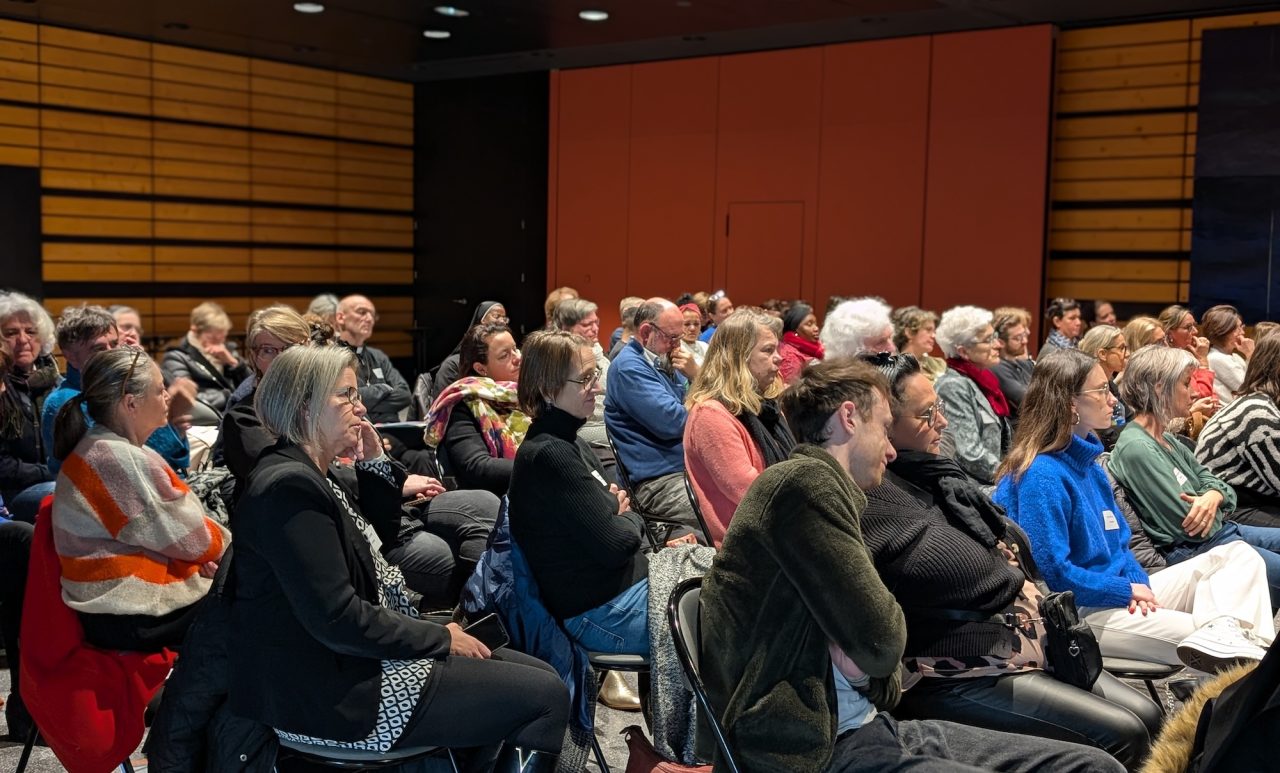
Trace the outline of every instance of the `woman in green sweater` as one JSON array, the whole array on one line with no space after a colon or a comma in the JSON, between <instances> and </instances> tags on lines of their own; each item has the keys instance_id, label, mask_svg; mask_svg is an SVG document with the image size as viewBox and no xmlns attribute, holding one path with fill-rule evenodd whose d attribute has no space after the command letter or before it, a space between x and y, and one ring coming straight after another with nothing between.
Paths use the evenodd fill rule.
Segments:
<instances>
[{"instance_id":1,"label":"woman in green sweater","mask_svg":"<svg viewBox=\"0 0 1280 773\"><path fill-rule=\"evenodd\" d=\"M1148 536L1172 565L1229 542L1242 541L1252 546L1265 561L1273 611L1280 605L1280 529L1242 525L1222 518L1236 509L1237 501L1235 491L1201 464L1187 446L1165 429L1173 419L1188 415L1193 397L1191 383L1197 362L1189 352L1175 348L1145 347L1131 356L1121 387L1121 399L1136 412L1133 420L1119 436L1108 469L1126 491Z\"/></svg>"}]
</instances>

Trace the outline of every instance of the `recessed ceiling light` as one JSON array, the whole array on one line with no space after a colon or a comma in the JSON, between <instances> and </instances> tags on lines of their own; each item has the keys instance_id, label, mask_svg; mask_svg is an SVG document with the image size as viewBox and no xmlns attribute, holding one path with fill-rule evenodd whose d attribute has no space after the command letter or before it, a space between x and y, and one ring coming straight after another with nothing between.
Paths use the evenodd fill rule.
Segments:
<instances>
[{"instance_id":1,"label":"recessed ceiling light","mask_svg":"<svg viewBox=\"0 0 1280 773\"><path fill-rule=\"evenodd\" d=\"M601 22L606 20L610 17L607 12L600 10L593 10L592 9L580 11L578 15L581 19L592 22Z\"/></svg>"},{"instance_id":2,"label":"recessed ceiling light","mask_svg":"<svg viewBox=\"0 0 1280 773\"><path fill-rule=\"evenodd\" d=\"M451 34L449 31L443 30L428 29L423 31L423 36L429 39L441 40L450 38Z\"/></svg>"},{"instance_id":3,"label":"recessed ceiling light","mask_svg":"<svg viewBox=\"0 0 1280 773\"><path fill-rule=\"evenodd\" d=\"M298 2L293 4L294 10L301 13L314 14L323 12L325 8L324 4L313 2Z\"/></svg>"},{"instance_id":4,"label":"recessed ceiling light","mask_svg":"<svg viewBox=\"0 0 1280 773\"><path fill-rule=\"evenodd\" d=\"M470 12L464 9L453 6L445 5L435 6L434 11L440 15L459 18L469 16Z\"/></svg>"}]
</instances>

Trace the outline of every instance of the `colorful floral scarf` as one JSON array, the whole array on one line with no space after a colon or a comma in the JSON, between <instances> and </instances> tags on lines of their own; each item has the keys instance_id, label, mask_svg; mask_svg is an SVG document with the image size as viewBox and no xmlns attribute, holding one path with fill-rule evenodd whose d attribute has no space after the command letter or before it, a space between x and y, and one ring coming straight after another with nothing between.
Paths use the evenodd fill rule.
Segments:
<instances>
[{"instance_id":1,"label":"colorful floral scarf","mask_svg":"<svg viewBox=\"0 0 1280 773\"><path fill-rule=\"evenodd\" d=\"M446 387L432 405L426 419L425 443L435 449L443 440L451 413L456 406L463 403L477 421L492 458L513 459L530 425L530 419L517 408L517 383L506 381L499 382L486 377L464 377Z\"/></svg>"}]
</instances>

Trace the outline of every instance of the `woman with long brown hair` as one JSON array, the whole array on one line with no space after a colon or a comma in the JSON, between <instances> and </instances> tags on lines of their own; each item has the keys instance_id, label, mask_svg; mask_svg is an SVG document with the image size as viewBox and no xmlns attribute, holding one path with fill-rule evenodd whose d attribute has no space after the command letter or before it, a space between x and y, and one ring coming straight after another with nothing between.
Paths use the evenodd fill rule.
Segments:
<instances>
[{"instance_id":1,"label":"woman with long brown hair","mask_svg":"<svg viewBox=\"0 0 1280 773\"><path fill-rule=\"evenodd\" d=\"M1130 531L1116 504L1108 478L1098 459L1104 451L1095 432L1110 426L1113 401L1104 371L1096 359L1077 351L1062 351L1040 359L1030 386L1012 448L1001 465L995 499L1029 536L1033 558L1051 591L1073 591L1083 619L1094 629L1104 655L1175 664L1211 671L1239 661L1260 659L1276 634L1267 590L1265 565L1253 548L1236 541L1172 565L1149 577L1129 548ZM1143 431L1134 423L1123 434Z\"/></svg>"},{"instance_id":2,"label":"woman with long brown hair","mask_svg":"<svg viewBox=\"0 0 1280 773\"><path fill-rule=\"evenodd\" d=\"M1210 344L1207 361L1214 374L1214 393L1222 406L1234 400L1244 380L1248 361L1255 348L1255 342L1246 336L1242 317L1234 306L1224 304L1212 307L1205 312L1202 319L1202 329Z\"/></svg>"}]
</instances>

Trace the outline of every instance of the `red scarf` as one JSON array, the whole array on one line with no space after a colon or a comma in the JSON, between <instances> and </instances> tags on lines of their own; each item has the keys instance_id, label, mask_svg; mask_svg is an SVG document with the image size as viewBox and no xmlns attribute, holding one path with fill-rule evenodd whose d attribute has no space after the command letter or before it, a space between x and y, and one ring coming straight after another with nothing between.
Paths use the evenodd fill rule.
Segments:
<instances>
[{"instance_id":1,"label":"red scarf","mask_svg":"<svg viewBox=\"0 0 1280 773\"><path fill-rule=\"evenodd\" d=\"M792 331L783 334L783 342L795 347L802 354L808 357L820 360L824 359L825 353L821 343L808 341Z\"/></svg>"},{"instance_id":2,"label":"red scarf","mask_svg":"<svg viewBox=\"0 0 1280 773\"><path fill-rule=\"evenodd\" d=\"M970 361L949 356L946 360L947 366L974 381L988 401L997 416L1006 417L1010 416L1010 408L1006 397L1000 387L998 377L988 369L979 368Z\"/></svg>"}]
</instances>

